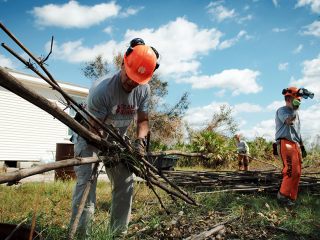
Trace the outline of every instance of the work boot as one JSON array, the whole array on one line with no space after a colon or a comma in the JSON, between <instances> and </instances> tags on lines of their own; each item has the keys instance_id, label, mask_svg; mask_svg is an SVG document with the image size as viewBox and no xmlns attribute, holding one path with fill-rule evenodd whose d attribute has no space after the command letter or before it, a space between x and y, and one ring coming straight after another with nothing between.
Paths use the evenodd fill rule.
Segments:
<instances>
[{"instance_id":1,"label":"work boot","mask_svg":"<svg viewBox=\"0 0 320 240\"><path fill-rule=\"evenodd\" d=\"M290 199L289 197L285 196L284 195L280 193L280 189L277 194L277 200L279 204L283 206L292 207L297 205L294 200Z\"/></svg>"}]
</instances>

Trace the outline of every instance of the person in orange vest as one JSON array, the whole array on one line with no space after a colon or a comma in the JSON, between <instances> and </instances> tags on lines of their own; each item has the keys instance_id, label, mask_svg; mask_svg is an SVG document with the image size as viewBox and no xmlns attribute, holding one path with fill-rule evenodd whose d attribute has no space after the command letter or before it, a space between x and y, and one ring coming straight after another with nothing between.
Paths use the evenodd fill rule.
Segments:
<instances>
[{"instance_id":1,"label":"person in orange vest","mask_svg":"<svg viewBox=\"0 0 320 240\"><path fill-rule=\"evenodd\" d=\"M248 156L249 152L249 148L246 142L242 140L241 141L241 136L240 134L236 134L235 136L236 142L237 151L238 155L238 160L239 170L244 170L249 171L249 158Z\"/></svg>"},{"instance_id":2,"label":"person in orange vest","mask_svg":"<svg viewBox=\"0 0 320 240\"><path fill-rule=\"evenodd\" d=\"M303 88L299 89L295 87L291 87L283 90L282 93L284 96L286 105L279 108L276 112L275 117L276 129L275 138L277 145L277 151L279 156L283 163L284 167L282 171L283 179L279 190L277 194L277 200L280 204L288 206L294 206L297 204L296 200L298 192L298 188L301 175L301 157L300 150L301 148L302 158L306 158L307 154L303 143L301 135L300 118L298 112L301 102L299 101L303 98L307 99L308 97L313 98L314 94Z\"/></svg>"}]
</instances>

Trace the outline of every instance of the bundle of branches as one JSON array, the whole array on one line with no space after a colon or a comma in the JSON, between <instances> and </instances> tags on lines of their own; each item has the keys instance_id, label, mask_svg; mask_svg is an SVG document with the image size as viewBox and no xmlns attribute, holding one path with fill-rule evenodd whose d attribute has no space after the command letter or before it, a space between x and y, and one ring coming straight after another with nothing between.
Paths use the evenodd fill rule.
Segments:
<instances>
[{"instance_id":1,"label":"bundle of branches","mask_svg":"<svg viewBox=\"0 0 320 240\"><path fill-rule=\"evenodd\" d=\"M112 125L108 125L100 121L88 111L83 105L78 103L63 90L45 67L44 64L52 52L53 37L52 36L51 50L48 56L43 59L38 59L0 22L0 28L23 49L30 57L34 62L24 60L24 59L3 43L1 45L25 65L25 66L33 71L50 85L52 89L58 91L64 99L60 99L67 108L72 108L80 115L87 125L96 130L98 129L85 117L83 113L90 117L95 122L97 126L105 131L107 136L103 136L96 131L98 135L94 134L81 124L76 121L56 105L27 87L11 75L4 68L0 67L0 85L8 90L21 97L52 115L52 116L66 125L80 136L85 139L87 143L93 146L102 152L112 152L116 157L110 157L104 156L85 158L75 158L47 164L26 169L6 174L0 174L0 183L10 182L14 182L31 175L37 174L55 169L71 166L93 163L96 163L91 174L91 181L89 181L81 203L79 207L78 214L73 226L77 226L77 218L79 219L82 213L81 204L84 206L87 197L86 192L89 192L92 181L96 181L98 164L102 161L106 164L116 165L120 163L125 164L135 175L144 179L157 197L161 205L169 215L170 212L163 204L160 197L155 191L154 186L161 188L174 198L177 197L190 204L199 205L189 194L171 181L151 164L147 160L146 156L161 156L170 154L188 156L202 156L202 154L190 154L179 151L175 151L156 153L136 153L133 146L119 134L119 130ZM47 77L37 70L35 64L39 65ZM117 144L108 141L108 135L116 140ZM162 177L163 181L159 181L157 175Z\"/></svg>"},{"instance_id":2,"label":"bundle of branches","mask_svg":"<svg viewBox=\"0 0 320 240\"><path fill-rule=\"evenodd\" d=\"M282 181L282 176L281 172L277 172L274 170L266 170L264 171L226 171L222 172L202 171L164 171L164 174L177 185L183 187L188 187L192 186L197 194L206 193L213 189L217 190L210 193L227 192L231 191L234 192L254 192L252 191L260 192L277 193ZM320 173L304 173L301 177L299 187L299 192L304 191L315 193L320 193L320 178L316 175ZM205 192L198 192L203 191Z\"/></svg>"}]
</instances>

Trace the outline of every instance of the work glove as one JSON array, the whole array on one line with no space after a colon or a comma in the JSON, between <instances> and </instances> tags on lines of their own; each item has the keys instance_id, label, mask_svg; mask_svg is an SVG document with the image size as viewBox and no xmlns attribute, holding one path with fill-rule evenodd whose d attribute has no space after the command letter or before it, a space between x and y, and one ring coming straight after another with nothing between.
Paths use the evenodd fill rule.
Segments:
<instances>
[{"instance_id":1,"label":"work glove","mask_svg":"<svg viewBox=\"0 0 320 240\"><path fill-rule=\"evenodd\" d=\"M135 150L136 153L143 154L145 151L145 145L143 140L139 138L135 140L132 144L134 146Z\"/></svg>"},{"instance_id":2,"label":"work glove","mask_svg":"<svg viewBox=\"0 0 320 240\"><path fill-rule=\"evenodd\" d=\"M299 100L295 98L293 101L293 107L297 109L299 108L300 104L301 104Z\"/></svg>"},{"instance_id":3,"label":"work glove","mask_svg":"<svg viewBox=\"0 0 320 240\"><path fill-rule=\"evenodd\" d=\"M302 159L303 158L307 157L307 151L306 151L304 146L299 147L301 148L302 155Z\"/></svg>"}]
</instances>

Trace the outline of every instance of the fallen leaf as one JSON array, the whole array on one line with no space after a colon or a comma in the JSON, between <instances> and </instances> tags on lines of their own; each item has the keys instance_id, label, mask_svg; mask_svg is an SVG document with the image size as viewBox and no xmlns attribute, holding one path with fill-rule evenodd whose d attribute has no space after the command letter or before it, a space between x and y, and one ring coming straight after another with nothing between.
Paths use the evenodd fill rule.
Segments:
<instances>
[{"instance_id":1,"label":"fallen leaf","mask_svg":"<svg viewBox=\"0 0 320 240\"><path fill-rule=\"evenodd\" d=\"M270 211L270 205L269 207L268 203L265 204L269 211Z\"/></svg>"}]
</instances>

